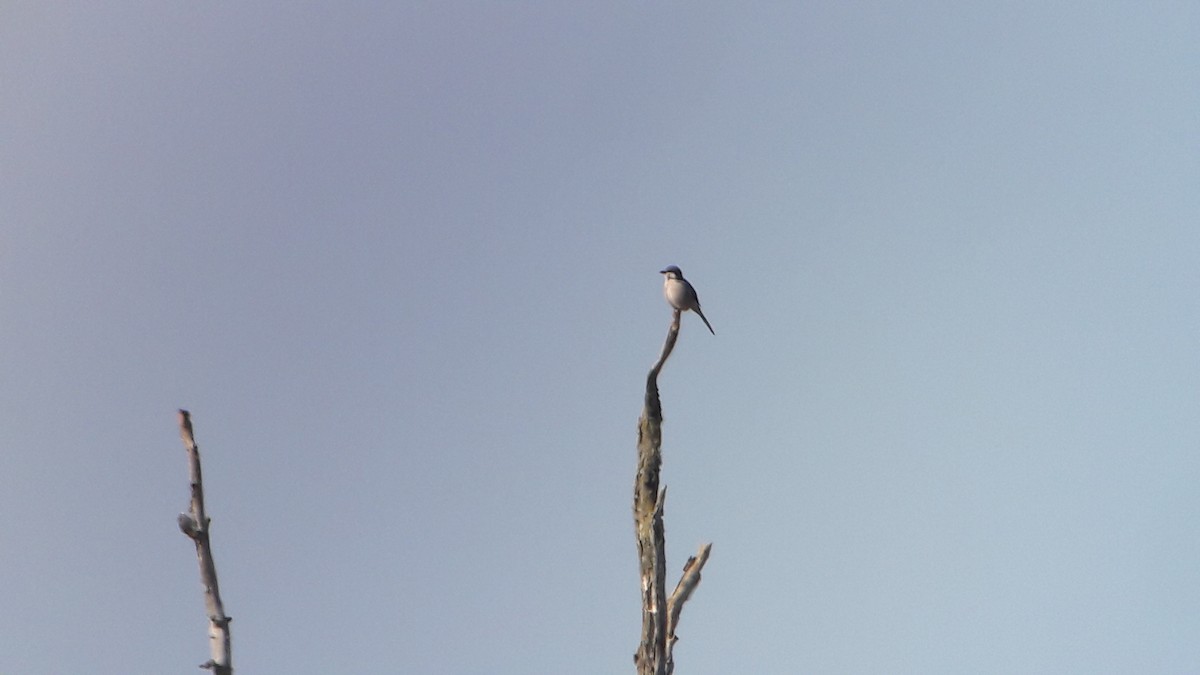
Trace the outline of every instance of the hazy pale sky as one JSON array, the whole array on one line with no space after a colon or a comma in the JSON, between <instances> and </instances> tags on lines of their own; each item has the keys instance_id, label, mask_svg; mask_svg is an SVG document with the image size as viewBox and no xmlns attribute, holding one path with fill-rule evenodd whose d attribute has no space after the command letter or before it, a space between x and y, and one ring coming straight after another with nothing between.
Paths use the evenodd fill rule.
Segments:
<instances>
[{"instance_id":1,"label":"hazy pale sky","mask_svg":"<svg viewBox=\"0 0 1200 675\"><path fill-rule=\"evenodd\" d=\"M670 321L657 270L676 263L697 287L716 337L691 315L662 379L669 584L699 543L715 543L700 589L684 610L676 656L680 674L903 673L1196 673L1200 668L1200 5L1193 2L1065 3L289 3L187 2L53 3L17 0L0 4L0 672L18 675L189 673L209 656L195 552L174 524L187 499L187 467L173 411L191 409L203 457L216 558L240 673L630 674L641 622L631 503L642 386Z\"/></svg>"}]
</instances>

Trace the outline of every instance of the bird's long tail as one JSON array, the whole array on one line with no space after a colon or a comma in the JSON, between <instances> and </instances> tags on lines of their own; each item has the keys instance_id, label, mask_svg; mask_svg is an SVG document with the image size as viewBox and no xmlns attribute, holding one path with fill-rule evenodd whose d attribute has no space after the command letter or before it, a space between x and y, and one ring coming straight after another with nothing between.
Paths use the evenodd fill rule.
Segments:
<instances>
[{"instance_id":1,"label":"bird's long tail","mask_svg":"<svg viewBox=\"0 0 1200 675\"><path fill-rule=\"evenodd\" d=\"M715 336L715 332L710 324L698 306L694 310L703 321L712 334Z\"/></svg>"}]
</instances>

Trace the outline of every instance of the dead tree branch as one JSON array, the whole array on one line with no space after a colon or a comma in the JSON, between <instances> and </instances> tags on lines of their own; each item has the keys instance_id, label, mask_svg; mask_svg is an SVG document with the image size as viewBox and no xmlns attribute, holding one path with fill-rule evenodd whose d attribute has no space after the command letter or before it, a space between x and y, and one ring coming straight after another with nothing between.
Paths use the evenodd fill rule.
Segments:
<instances>
[{"instance_id":1,"label":"dead tree branch","mask_svg":"<svg viewBox=\"0 0 1200 675\"><path fill-rule=\"evenodd\" d=\"M204 599L209 622L210 660L199 667L213 670L214 675L232 675L230 623L231 618L225 614L219 592L215 563L212 554L209 533L210 521L205 511L199 448L195 442L189 411L180 409L178 415L181 437L189 459L191 495L189 512L179 514L178 523L182 532L194 542L198 558L201 581L204 588Z\"/></svg>"},{"instance_id":2,"label":"dead tree branch","mask_svg":"<svg viewBox=\"0 0 1200 675\"><path fill-rule=\"evenodd\" d=\"M675 590L668 600L665 587L666 554L663 516L666 488L659 489L662 460L661 449L661 403L656 380L677 341L681 320L681 312L675 309L670 327L659 357L647 376L644 406L638 429L638 466L634 489L634 514L643 600L641 641L634 658L639 675L672 675L674 666L673 647L677 639L675 632L682 607L699 583L701 571L709 555L711 544L702 546L697 556L690 558Z\"/></svg>"},{"instance_id":3,"label":"dead tree branch","mask_svg":"<svg viewBox=\"0 0 1200 675\"><path fill-rule=\"evenodd\" d=\"M667 601L667 639L666 652L667 666L666 670L668 674L673 672L674 665L673 658L673 648L677 638L675 631L683 605L690 597L701 581L701 571L708 558L712 544L708 543L701 546L697 555L689 557L675 590Z\"/></svg>"}]
</instances>

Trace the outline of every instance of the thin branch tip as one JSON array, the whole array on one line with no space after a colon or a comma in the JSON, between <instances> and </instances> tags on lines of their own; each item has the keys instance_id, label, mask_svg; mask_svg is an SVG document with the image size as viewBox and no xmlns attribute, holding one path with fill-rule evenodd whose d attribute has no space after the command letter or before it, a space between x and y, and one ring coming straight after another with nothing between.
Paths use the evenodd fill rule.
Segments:
<instances>
[{"instance_id":1,"label":"thin branch tip","mask_svg":"<svg viewBox=\"0 0 1200 675\"><path fill-rule=\"evenodd\" d=\"M213 671L215 675L231 675L233 671L231 663L231 639L228 627L230 618L225 614L218 587L216 568L207 531L212 520L205 512L200 455L195 442L189 411L179 408L178 417L181 437L188 456L190 495L189 511L178 515L177 523L181 531L195 542L197 556L207 615L210 622L209 637L212 659L199 667Z\"/></svg>"}]
</instances>

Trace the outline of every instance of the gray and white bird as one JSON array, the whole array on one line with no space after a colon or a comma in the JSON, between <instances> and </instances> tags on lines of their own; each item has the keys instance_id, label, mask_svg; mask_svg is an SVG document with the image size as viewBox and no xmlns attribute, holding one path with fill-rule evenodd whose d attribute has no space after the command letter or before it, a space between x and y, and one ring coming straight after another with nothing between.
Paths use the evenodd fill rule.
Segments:
<instances>
[{"instance_id":1,"label":"gray and white bird","mask_svg":"<svg viewBox=\"0 0 1200 675\"><path fill-rule=\"evenodd\" d=\"M694 311L703 321L714 336L715 332L702 312L696 291L692 286L683 276L680 267L672 265L659 272L665 275L664 288L664 295L669 304L674 308L681 311Z\"/></svg>"}]
</instances>

